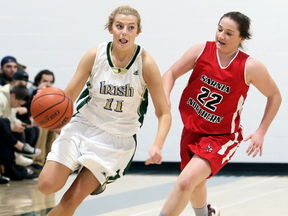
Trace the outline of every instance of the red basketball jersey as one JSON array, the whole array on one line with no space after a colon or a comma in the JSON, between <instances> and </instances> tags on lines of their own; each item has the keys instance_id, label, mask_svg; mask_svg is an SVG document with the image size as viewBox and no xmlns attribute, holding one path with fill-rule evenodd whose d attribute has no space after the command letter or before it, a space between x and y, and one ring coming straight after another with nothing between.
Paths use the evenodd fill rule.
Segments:
<instances>
[{"instance_id":1,"label":"red basketball jersey","mask_svg":"<svg viewBox=\"0 0 288 216\"><path fill-rule=\"evenodd\" d=\"M246 98L249 87L245 81L246 63L250 56L239 50L235 56L226 67L222 67L218 57L218 53L215 42L206 42L206 45L196 61L194 69L189 79L188 85L184 90L182 94L179 106L179 110L185 127L189 130L197 133L214 134L226 134L233 133L239 129L240 123L240 118L243 105Z\"/></svg>"}]
</instances>

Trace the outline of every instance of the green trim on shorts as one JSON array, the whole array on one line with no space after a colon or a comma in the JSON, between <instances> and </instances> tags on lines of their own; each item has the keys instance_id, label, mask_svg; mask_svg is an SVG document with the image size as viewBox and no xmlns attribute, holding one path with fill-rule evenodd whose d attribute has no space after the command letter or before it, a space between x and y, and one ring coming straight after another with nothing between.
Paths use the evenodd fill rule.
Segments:
<instances>
[{"instance_id":1,"label":"green trim on shorts","mask_svg":"<svg viewBox=\"0 0 288 216\"><path fill-rule=\"evenodd\" d=\"M135 146L136 144L135 149L135 150L131 159L125 169L124 168L123 176L126 174L131 165L136 151L137 145L137 137L135 133L133 136L133 137L135 141Z\"/></svg>"},{"instance_id":2,"label":"green trim on shorts","mask_svg":"<svg viewBox=\"0 0 288 216\"><path fill-rule=\"evenodd\" d=\"M123 172L123 177L126 174L131 165L136 151L137 143L137 137L135 133L133 136L133 137L135 141L135 149L130 161L129 162ZM121 177L119 173L121 171L119 170L115 171L118 173L114 176L111 176L107 177L105 183L104 181L103 186L104 184L108 184L113 182L119 178Z\"/></svg>"}]
</instances>

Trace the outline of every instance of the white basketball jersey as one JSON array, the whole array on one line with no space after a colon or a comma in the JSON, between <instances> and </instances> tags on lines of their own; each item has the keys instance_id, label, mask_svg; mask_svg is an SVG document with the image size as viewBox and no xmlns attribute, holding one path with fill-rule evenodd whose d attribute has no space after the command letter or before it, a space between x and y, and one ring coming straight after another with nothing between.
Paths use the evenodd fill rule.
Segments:
<instances>
[{"instance_id":1,"label":"white basketball jersey","mask_svg":"<svg viewBox=\"0 0 288 216\"><path fill-rule=\"evenodd\" d=\"M143 123L144 117L146 113L148 104L148 92L147 85L144 80L142 74L142 48L138 45L132 58L125 68L121 68L115 67L111 57L111 52L112 42L99 44L94 64L87 85L87 89L82 92L77 102L77 109L88 121L111 134L118 136L131 136L137 133Z\"/></svg>"}]
</instances>

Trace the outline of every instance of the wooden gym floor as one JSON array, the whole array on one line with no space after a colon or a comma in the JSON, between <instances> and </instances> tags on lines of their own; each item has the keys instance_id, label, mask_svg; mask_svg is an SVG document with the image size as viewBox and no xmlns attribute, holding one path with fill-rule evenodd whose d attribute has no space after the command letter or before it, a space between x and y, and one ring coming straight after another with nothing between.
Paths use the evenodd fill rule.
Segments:
<instances>
[{"instance_id":1,"label":"wooden gym floor","mask_svg":"<svg viewBox=\"0 0 288 216\"><path fill-rule=\"evenodd\" d=\"M221 212L221 216L275 216L288 216L288 211L287 205L288 201L288 175L276 172L268 174L262 173L235 174L227 172L222 172L208 180L207 184L208 192L208 202L219 207ZM161 173L158 168L153 171L139 171L139 169L135 169L123 178L108 186L105 192L97 196L88 196L73 215L78 216L158 216L161 209L178 176L179 172L171 169ZM75 178L76 174L72 174L64 188L60 191L46 197L37 190L37 185L38 179L18 181L10 181L9 184L0 185L0 216L44 216L51 208L57 204L66 190ZM181 216L190 216L194 215L189 203Z\"/></svg>"}]
</instances>

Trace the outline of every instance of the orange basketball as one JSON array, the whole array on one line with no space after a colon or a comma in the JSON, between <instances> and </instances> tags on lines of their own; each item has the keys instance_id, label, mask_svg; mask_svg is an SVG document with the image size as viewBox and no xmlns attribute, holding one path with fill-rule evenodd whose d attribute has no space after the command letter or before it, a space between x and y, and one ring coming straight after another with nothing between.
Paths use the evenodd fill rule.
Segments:
<instances>
[{"instance_id":1,"label":"orange basketball","mask_svg":"<svg viewBox=\"0 0 288 216\"><path fill-rule=\"evenodd\" d=\"M48 87L41 90L36 93L32 100L31 105L31 114L37 125L45 129L57 129L61 128L69 122L73 114L73 104L70 97L67 93L60 89L55 87Z\"/></svg>"}]
</instances>

